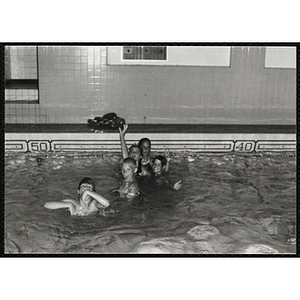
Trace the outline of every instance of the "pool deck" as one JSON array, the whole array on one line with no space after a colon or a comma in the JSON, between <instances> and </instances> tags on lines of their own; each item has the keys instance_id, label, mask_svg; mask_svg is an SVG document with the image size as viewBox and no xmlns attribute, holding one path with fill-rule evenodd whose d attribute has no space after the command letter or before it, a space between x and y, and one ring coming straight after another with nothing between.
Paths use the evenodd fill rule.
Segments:
<instances>
[{"instance_id":1,"label":"pool deck","mask_svg":"<svg viewBox=\"0 0 300 300\"><path fill-rule=\"evenodd\" d=\"M215 152L249 152L272 151L296 151L296 126L292 125L240 125L182 124L130 124L125 136L127 145L131 145L137 142L141 137L148 137L152 143L152 149L155 151L163 151L167 149L174 151ZM53 152L60 151L120 151L120 142L118 129L100 127L96 129L86 124L5 124L5 151L24 152L49 151Z\"/></svg>"}]
</instances>

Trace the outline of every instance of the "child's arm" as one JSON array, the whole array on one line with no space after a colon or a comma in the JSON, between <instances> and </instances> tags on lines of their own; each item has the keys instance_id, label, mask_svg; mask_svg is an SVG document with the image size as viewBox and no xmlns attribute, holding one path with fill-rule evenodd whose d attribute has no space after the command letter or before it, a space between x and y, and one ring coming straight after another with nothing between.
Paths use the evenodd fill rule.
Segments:
<instances>
[{"instance_id":1,"label":"child's arm","mask_svg":"<svg viewBox=\"0 0 300 300\"><path fill-rule=\"evenodd\" d=\"M169 172L170 162L170 157L168 157L170 156L166 157L167 163L166 162L165 172Z\"/></svg>"},{"instance_id":2,"label":"child's arm","mask_svg":"<svg viewBox=\"0 0 300 300\"><path fill-rule=\"evenodd\" d=\"M174 184L169 180L167 178L165 181L167 185L171 187L171 188L177 190L177 192L180 188L181 190L182 185L181 180L177 182Z\"/></svg>"},{"instance_id":3,"label":"child's arm","mask_svg":"<svg viewBox=\"0 0 300 300\"><path fill-rule=\"evenodd\" d=\"M169 172L170 162L171 159L169 154L169 150L167 149L165 152L166 161L167 161L165 169L165 172Z\"/></svg>"},{"instance_id":4,"label":"child's arm","mask_svg":"<svg viewBox=\"0 0 300 300\"><path fill-rule=\"evenodd\" d=\"M125 123L123 126L123 131L119 126L120 138L121 146L123 159L127 158L128 156L128 151L125 139L124 137L127 129L128 128L128 124Z\"/></svg>"},{"instance_id":5,"label":"child's arm","mask_svg":"<svg viewBox=\"0 0 300 300\"><path fill-rule=\"evenodd\" d=\"M182 185L181 180L177 182L176 182L173 187L176 191L177 190L181 189Z\"/></svg>"},{"instance_id":6,"label":"child's arm","mask_svg":"<svg viewBox=\"0 0 300 300\"><path fill-rule=\"evenodd\" d=\"M76 206L73 203L74 200L68 199L67 199L60 202L53 201L47 202L45 203L44 207L48 209L53 209L68 208L72 216L74 214L76 210Z\"/></svg>"},{"instance_id":7,"label":"child's arm","mask_svg":"<svg viewBox=\"0 0 300 300\"><path fill-rule=\"evenodd\" d=\"M85 190L83 193L82 198L85 203L85 199L86 195L88 195L95 200L100 204L105 207L108 207L110 205L109 200L108 200L102 196L97 193L90 190Z\"/></svg>"}]
</instances>

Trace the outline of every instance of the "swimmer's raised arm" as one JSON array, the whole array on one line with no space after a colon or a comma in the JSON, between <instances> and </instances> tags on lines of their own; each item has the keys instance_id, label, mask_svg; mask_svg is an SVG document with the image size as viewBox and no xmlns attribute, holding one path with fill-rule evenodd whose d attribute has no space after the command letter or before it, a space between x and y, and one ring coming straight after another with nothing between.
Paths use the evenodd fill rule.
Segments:
<instances>
[{"instance_id":1,"label":"swimmer's raised arm","mask_svg":"<svg viewBox=\"0 0 300 300\"><path fill-rule=\"evenodd\" d=\"M171 159L169 154L169 150L166 150L165 153L166 161L165 172L168 172L170 167L170 161Z\"/></svg>"},{"instance_id":2,"label":"swimmer's raised arm","mask_svg":"<svg viewBox=\"0 0 300 300\"><path fill-rule=\"evenodd\" d=\"M129 125L126 123L123 124L123 129L121 129L121 127L119 127L121 130L124 137Z\"/></svg>"},{"instance_id":3,"label":"swimmer's raised arm","mask_svg":"<svg viewBox=\"0 0 300 300\"><path fill-rule=\"evenodd\" d=\"M86 196L87 195L88 195L95 200L100 204L105 207L108 207L110 205L109 200L108 200L102 196L95 192L90 190L85 190L82 195L82 199L84 200Z\"/></svg>"},{"instance_id":4,"label":"swimmer's raised arm","mask_svg":"<svg viewBox=\"0 0 300 300\"><path fill-rule=\"evenodd\" d=\"M128 150L124 136L125 136L126 131L128 127L128 124L125 123L123 126L123 130L119 127L120 138L122 154L123 158L124 159L128 157Z\"/></svg>"}]
</instances>

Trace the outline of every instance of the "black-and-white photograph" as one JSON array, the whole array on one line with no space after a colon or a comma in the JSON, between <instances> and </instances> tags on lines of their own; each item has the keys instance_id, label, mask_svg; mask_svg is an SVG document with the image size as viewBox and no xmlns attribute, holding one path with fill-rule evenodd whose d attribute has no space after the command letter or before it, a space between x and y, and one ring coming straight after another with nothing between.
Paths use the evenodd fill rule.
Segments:
<instances>
[{"instance_id":1,"label":"black-and-white photograph","mask_svg":"<svg viewBox=\"0 0 300 300\"><path fill-rule=\"evenodd\" d=\"M296 70L297 46L292 43L279 44L223 43L133 43L8 43L3 46L5 86L4 251L5 255L103 255L160 256L181 255L279 256L296 254L296 116L297 75Z\"/></svg>"}]
</instances>

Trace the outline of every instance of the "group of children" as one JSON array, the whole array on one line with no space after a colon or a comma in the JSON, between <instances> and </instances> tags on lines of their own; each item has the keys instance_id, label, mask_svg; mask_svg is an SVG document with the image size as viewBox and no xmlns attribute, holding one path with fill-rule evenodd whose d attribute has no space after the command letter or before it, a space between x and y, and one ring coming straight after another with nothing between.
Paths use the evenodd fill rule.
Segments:
<instances>
[{"instance_id":1,"label":"group of children","mask_svg":"<svg viewBox=\"0 0 300 300\"><path fill-rule=\"evenodd\" d=\"M167 157L160 155L153 157L151 154L151 142L148 138L144 138L139 141L138 145L135 144L130 147L128 151L125 139L125 134L129 124L124 124L123 129L119 128L120 138L122 153L122 157L120 161L122 177L123 178L120 187L112 191L118 192L121 198L126 198L131 200L139 196L139 186L137 178L147 176L154 177L160 185L164 183L175 190L179 190L182 186L181 180L174 184L169 180L167 175L169 171L170 163L170 158L168 155ZM71 214L71 215L84 216L99 210L104 209L110 205L109 200L98 194L95 189L95 184L92 179L86 177L81 180L77 189L78 196L78 200L66 199L59 202L56 201L46 202L44 207L50 209L68 208Z\"/></svg>"}]
</instances>

